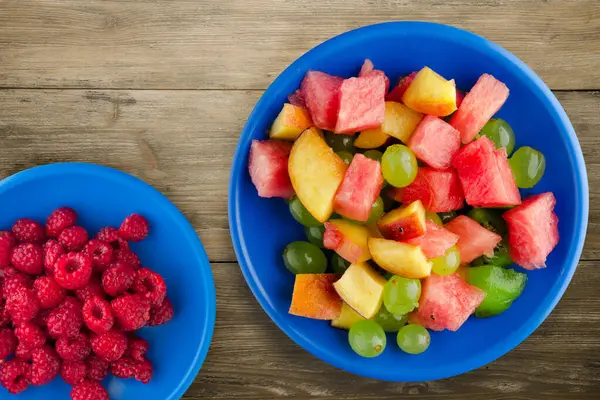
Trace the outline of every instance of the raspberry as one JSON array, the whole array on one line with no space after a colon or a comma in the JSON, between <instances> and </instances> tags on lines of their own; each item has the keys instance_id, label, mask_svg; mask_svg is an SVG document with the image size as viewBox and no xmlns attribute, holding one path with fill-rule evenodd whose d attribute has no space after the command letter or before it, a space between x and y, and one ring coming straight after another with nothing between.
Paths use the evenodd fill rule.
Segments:
<instances>
[{"instance_id":1,"label":"raspberry","mask_svg":"<svg viewBox=\"0 0 600 400\"><path fill-rule=\"evenodd\" d=\"M174 310L171 302L167 296L165 298L161 305L155 307L150 310L150 319L148 322L148 326L156 326L160 325L165 324L171 320L174 314Z\"/></svg>"},{"instance_id":2,"label":"raspberry","mask_svg":"<svg viewBox=\"0 0 600 400\"><path fill-rule=\"evenodd\" d=\"M11 231L0 231L0 268L5 267L10 264L10 254L12 249L16 243L16 239Z\"/></svg>"},{"instance_id":3,"label":"raspberry","mask_svg":"<svg viewBox=\"0 0 600 400\"><path fill-rule=\"evenodd\" d=\"M10 394L17 394L23 392L29 385L27 378L31 366L25 361L17 359L13 359L8 361L7 361L0 365L0 383Z\"/></svg>"},{"instance_id":4,"label":"raspberry","mask_svg":"<svg viewBox=\"0 0 600 400\"><path fill-rule=\"evenodd\" d=\"M75 225L77 221L78 216L76 212L72 209L68 207L62 207L53 211L47 219L46 222L46 233L48 237L57 238L62 231Z\"/></svg>"},{"instance_id":5,"label":"raspberry","mask_svg":"<svg viewBox=\"0 0 600 400\"><path fill-rule=\"evenodd\" d=\"M92 353L86 361L87 368L87 372L86 377L91 380L101 381L107 376L109 367L109 363L99 358L94 354Z\"/></svg>"},{"instance_id":6,"label":"raspberry","mask_svg":"<svg viewBox=\"0 0 600 400\"><path fill-rule=\"evenodd\" d=\"M39 326L31 322L25 322L16 327L14 332L19 341L19 344L31 350L42 347L45 344L47 336L44 330Z\"/></svg>"},{"instance_id":7,"label":"raspberry","mask_svg":"<svg viewBox=\"0 0 600 400\"><path fill-rule=\"evenodd\" d=\"M70 393L71 399L74 400L109 400L109 396L107 392L101 384L95 381L85 381L79 384L74 385Z\"/></svg>"},{"instance_id":8,"label":"raspberry","mask_svg":"<svg viewBox=\"0 0 600 400\"><path fill-rule=\"evenodd\" d=\"M78 299L84 302L91 298L95 296L102 298L104 298L105 294L102 288L100 280L97 277L93 276L90 280L87 285L80 289L75 290L75 293Z\"/></svg>"},{"instance_id":9,"label":"raspberry","mask_svg":"<svg viewBox=\"0 0 600 400\"><path fill-rule=\"evenodd\" d=\"M6 308L14 324L20 324L31 320L36 316L40 309L40 305L36 295L33 290L22 287L18 287L13 294L12 292L6 302Z\"/></svg>"},{"instance_id":10,"label":"raspberry","mask_svg":"<svg viewBox=\"0 0 600 400\"><path fill-rule=\"evenodd\" d=\"M140 267L141 263L139 257L132 251L128 249L119 249L114 252L116 261L121 262L126 264L130 266L136 270Z\"/></svg>"},{"instance_id":11,"label":"raspberry","mask_svg":"<svg viewBox=\"0 0 600 400\"><path fill-rule=\"evenodd\" d=\"M0 327L3 327L9 325L11 321L10 320L10 316L8 312L5 307L4 301L0 300Z\"/></svg>"},{"instance_id":12,"label":"raspberry","mask_svg":"<svg viewBox=\"0 0 600 400\"><path fill-rule=\"evenodd\" d=\"M95 354L102 360L110 362L114 361L122 357L127 348L127 338L124 333L116 330L112 330L107 332L101 333L96 335L91 338L91 347Z\"/></svg>"},{"instance_id":13,"label":"raspberry","mask_svg":"<svg viewBox=\"0 0 600 400\"><path fill-rule=\"evenodd\" d=\"M17 269L31 275L40 275L43 270L43 250L40 245L31 243L20 243L12 249L10 260L13 266Z\"/></svg>"},{"instance_id":14,"label":"raspberry","mask_svg":"<svg viewBox=\"0 0 600 400\"><path fill-rule=\"evenodd\" d=\"M124 331L131 331L139 329L146 325L150 317L150 302L141 295L125 295L112 300L111 305L116 320Z\"/></svg>"},{"instance_id":15,"label":"raspberry","mask_svg":"<svg viewBox=\"0 0 600 400\"><path fill-rule=\"evenodd\" d=\"M149 344L146 340L141 338L134 337L128 339L128 347L125 355L129 356L135 360L139 361L143 361L149 349Z\"/></svg>"},{"instance_id":16,"label":"raspberry","mask_svg":"<svg viewBox=\"0 0 600 400\"><path fill-rule=\"evenodd\" d=\"M133 378L145 384L149 383L152 377L153 370L150 361L146 359L139 361L129 357L123 357L111 364L111 373L116 377L125 379L129 378Z\"/></svg>"},{"instance_id":17,"label":"raspberry","mask_svg":"<svg viewBox=\"0 0 600 400\"><path fill-rule=\"evenodd\" d=\"M63 302L56 308L50 312L47 323L48 333L54 338L65 337L74 337L78 335L82 322L82 318L81 303L74 297L67 296Z\"/></svg>"},{"instance_id":18,"label":"raspberry","mask_svg":"<svg viewBox=\"0 0 600 400\"><path fill-rule=\"evenodd\" d=\"M14 235L19 242L26 242L42 244L44 242L46 235L43 227L37 222L27 218L23 218L16 221L12 227L12 231Z\"/></svg>"},{"instance_id":19,"label":"raspberry","mask_svg":"<svg viewBox=\"0 0 600 400\"><path fill-rule=\"evenodd\" d=\"M102 228L101 228L97 235L96 234L96 239L112 244L113 242L117 242L119 238L118 230L113 227L107 226Z\"/></svg>"},{"instance_id":20,"label":"raspberry","mask_svg":"<svg viewBox=\"0 0 600 400\"><path fill-rule=\"evenodd\" d=\"M15 351L15 357L22 360L29 361L31 360L31 353L33 349L31 349L24 345L20 344L18 344Z\"/></svg>"},{"instance_id":21,"label":"raspberry","mask_svg":"<svg viewBox=\"0 0 600 400\"><path fill-rule=\"evenodd\" d=\"M63 288L73 290L83 288L89 281L92 274L91 258L85 254L81 253L70 252L61 256L56 263L54 272L56 280Z\"/></svg>"},{"instance_id":22,"label":"raspberry","mask_svg":"<svg viewBox=\"0 0 600 400\"><path fill-rule=\"evenodd\" d=\"M58 238L59 243L64 246L65 250L70 251L79 251L84 247L88 240L88 233L83 227L79 226L73 226L62 231Z\"/></svg>"},{"instance_id":23,"label":"raspberry","mask_svg":"<svg viewBox=\"0 0 600 400\"><path fill-rule=\"evenodd\" d=\"M55 345L58 354L64 361L82 361L86 359L91 352L91 349L88 336L84 333L80 333L72 338L62 337L58 338Z\"/></svg>"},{"instance_id":24,"label":"raspberry","mask_svg":"<svg viewBox=\"0 0 600 400\"><path fill-rule=\"evenodd\" d=\"M44 267L46 275L53 276L54 274L54 269L55 265L61 255L65 254L65 248L55 240L51 239L44 244L43 251Z\"/></svg>"},{"instance_id":25,"label":"raspberry","mask_svg":"<svg viewBox=\"0 0 600 400\"><path fill-rule=\"evenodd\" d=\"M102 287L107 294L114 297L125 293L132 285L136 276L136 271L128 265L122 262L115 262L102 274Z\"/></svg>"},{"instance_id":26,"label":"raspberry","mask_svg":"<svg viewBox=\"0 0 600 400\"><path fill-rule=\"evenodd\" d=\"M10 266L10 265L1 269L0 270L0 277L5 278L6 278L20 274L24 274L12 266Z\"/></svg>"},{"instance_id":27,"label":"raspberry","mask_svg":"<svg viewBox=\"0 0 600 400\"><path fill-rule=\"evenodd\" d=\"M83 321L90 330L96 333L101 333L109 331L112 327L114 323L114 318L112 314L112 310L108 301L98 297L89 298L84 304L83 309Z\"/></svg>"},{"instance_id":28,"label":"raspberry","mask_svg":"<svg viewBox=\"0 0 600 400\"><path fill-rule=\"evenodd\" d=\"M4 279L2 290L2 294L3 298L7 299L17 292L17 289L22 288L30 289L32 287L31 278L23 273L17 271L14 275L8 276Z\"/></svg>"},{"instance_id":29,"label":"raspberry","mask_svg":"<svg viewBox=\"0 0 600 400\"><path fill-rule=\"evenodd\" d=\"M36 294L40 304L40 307L44 309L49 309L54 308L60 304L65 297L66 293L65 289L58 284L54 278L47 276L41 276L36 279L33 284L33 289Z\"/></svg>"},{"instance_id":30,"label":"raspberry","mask_svg":"<svg viewBox=\"0 0 600 400\"><path fill-rule=\"evenodd\" d=\"M147 268L140 268L137 272L132 288L133 293L142 294L150 301L152 306L157 306L161 304L166 296L167 288L165 281L160 275Z\"/></svg>"},{"instance_id":31,"label":"raspberry","mask_svg":"<svg viewBox=\"0 0 600 400\"><path fill-rule=\"evenodd\" d=\"M84 381L86 374L87 367L85 361L76 361L70 362L64 361L61 367L60 374L62 378L67 384L72 385L76 385Z\"/></svg>"},{"instance_id":32,"label":"raspberry","mask_svg":"<svg viewBox=\"0 0 600 400\"><path fill-rule=\"evenodd\" d=\"M47 327L47 323L50 313L54 310L52 309L41 309L37 316L31 321L38 325L45 328Z\"/></svg>"},{"instance_id":33,"label":"raspberry","mask_svg":"<svg viewBox=\"0 0 600 400\"><path fill-rule=\"evenodd\" d=\"M17 345L17 338L11 329L7 328L2 328L0 331L0 360L4 360L15 352Z\"/></svg>"},{"instance_id":34,"label":"raspberry","mask_svg":"<svg viewBox=\"0 0 600 400\"><path fill-rule=\"evenodd\" d=\"M87 254L92 260L92 265L94 270L101 272L105 270L112 261L113 257L113 248L107 243L103 241L96 239L91 239L84 247L83 252Z\"/></svg>"},{"instance_id":35,"label":"raspberry","mask_svg":"<svg viewBox=\"0 0 600 400\"><path fill-rule=\"evenodd\" d=\"M136 242L142 241L148 236L149 230L149 225L147 220L143 216L136 214L132 214L124 219L119 229L119 236L129 241Z\"/></svg>"},{"instance_id":36,"label":"raspberry","mask_svg":"<svg viewBox=\"0 0 600 400\"><path fill-rule=\"evenodd\" d=\"M44 347L32 350L31 355L31 367L28 376L28 380L32 385L39 386L49 383L58 375L60 368L61 361L54 349L47 345Z\"/></svg>"}]
</instances>

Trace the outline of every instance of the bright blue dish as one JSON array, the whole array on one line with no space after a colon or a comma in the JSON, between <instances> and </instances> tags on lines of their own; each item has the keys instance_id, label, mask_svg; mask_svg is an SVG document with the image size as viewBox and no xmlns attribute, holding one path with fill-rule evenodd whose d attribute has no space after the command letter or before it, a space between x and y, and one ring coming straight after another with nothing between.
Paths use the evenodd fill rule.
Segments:
<instances>
[{"instance_id":1,"label":"bright blue dish","mask_svg":"<svg viewBox=\"0 0 600 400\"><path fill-rule=\"evenodd\" d=\"M0 202L2 209L0 216L0 229L8 229L17 218L28 217L43 222L53 209L62 206L70 206L78 212L80 224L93 234L105 225L118 226L125 217L132 213L142 214L150 221L151 233L145 241L131 245L144 265L160 273L168 284L168 295L174 304L175 316L169 323L158 327L142 329L139 334L150 342L149 356L154 365L154 378L149 384L144 385L132 379L107 378L103 383L109 391L111 400L131 400L138 399L175 400L180 398L194 380L206 356L213 332L216 308L215 292L211 268L203 247L194 230L181 212L162 194L144 182L130 175L107 167L77 163L66 163L43 166L18 173L0 182ZM69 398L70 387L58 378L50 384L40 387L31 387L16 397L0 388L0 399Z\"/></svg>"},{"instance_id":2,"label":"bright blue dish","mask_svg":"<svg viewBox=\"0 0 600 400\"><path fill-rule=\"evenodd\" d=\"M234 159L229 191L229 216L234 246L245 277L256 298L275 323L293 340L314 355L335 366L363 376L394 381L420 381L450 377L482 366L505 354L529 336L551 312L563 294L576 268L584 241L588 216L588 182L582 153L573 128L560 104L540 78L521 61L504 49L479 36L453 27L421 22L396 22L365 27L343 34L316 47L297 60L278 77L264 94L251 114L241 136ZM279 112L288 95L297 89L306 72L312 69L346 77L357 74L365 58L371 59L376 67L385 71L393 83L401 76L428 65L448 79L455 78L458 88L469 89L482 73L490 73L507 84L511 91L510 97L498 115L511 124L515 131L517 146L529 145L544 152L547 162L546 174L537 187L523 194L551 191L556 195L561 241L548 259L548 269L529 273L530 279L524 293L506 313L487 319L472 318L457 332L432 332L430 348L422 355L412 356L402 353L395 345L395 338L389 334L387 348L381 356L371 359L362 358L354 353L348 344L347 332L332 328L326 323L288 315L294 278L283 265L281 253L285 245L294 240L305 240L302 227L293 220L283 199L260 199L246 169L251 139L266 139L268 128Z\"/></svg>"}]
</instances>

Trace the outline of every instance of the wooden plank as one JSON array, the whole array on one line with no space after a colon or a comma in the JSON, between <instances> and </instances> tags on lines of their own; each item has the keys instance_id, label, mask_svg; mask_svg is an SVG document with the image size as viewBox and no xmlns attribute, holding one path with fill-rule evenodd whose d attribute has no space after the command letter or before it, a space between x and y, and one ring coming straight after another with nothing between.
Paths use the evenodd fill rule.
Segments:
<instances>
[{"instance_id":1,"label":"wooden plank","mask_svg":"<svg viewBox=\"0 0 600 400\"><path fill-rule=\"evenodd\" d=\"M477 400L509 399L530 400L536 399L587 400L596 399L600 392L600 363L597 356L600 351L600 311L596 288L600 285L600 262L582 262L563 299L552 314L534 334L514 350L487 366L454 378L422 383L397 383L381 382L352 375L332 367L310 355L294 343L272 323L260 307L246 286L237 264L212 264L217 290L218 313L214 339L204 367L185 398L190 400L208 398L265 399L283 397L295 398L368 399L396 399L404 395L419 395L418 399L463 400L467 398Z\"/></svg>"},{"instance_id":2,"label":"wooden plank","mask_svg":"<svg viewBox=\"0 0 600 400\"><path fill-rule=\"evenodd\" d=\"M65 161L84 161L108 165L137 175L165 193L185 214L196 228L206 247L210 259L214 261L235 261L230 241L227 218L227 191L231 161L239 134L248 115L261 93L257 91L156 91L150 90L126 91L47 90L0 90L0 178L36 165ZM600 155L600 113L600 92L562 92L557 95L573 121L582 145L590 178L591 204L590 225L583 259L600 259Z\"/></svg>"},{"instance_id":3,"label":"wooden plank","mask_svg":"<svg viewBox=\"0 0 600 400\"><path fill-rule=\"evenodd\" d=\"M561 1L535 0L482 0L478 1L398 0L363 1L359 0L227 0L180 0L172 1L140 0L84 1L4 0L0 4L0 87L171 89L179 88L210 89L264 89L288 65L306 51L328 38L357 27L386 21L403 20L425 20L455 25L485 36L513 52L537 71L552 89L600 89L600 3L596 0Z\"/></svg>"}]
</instances>

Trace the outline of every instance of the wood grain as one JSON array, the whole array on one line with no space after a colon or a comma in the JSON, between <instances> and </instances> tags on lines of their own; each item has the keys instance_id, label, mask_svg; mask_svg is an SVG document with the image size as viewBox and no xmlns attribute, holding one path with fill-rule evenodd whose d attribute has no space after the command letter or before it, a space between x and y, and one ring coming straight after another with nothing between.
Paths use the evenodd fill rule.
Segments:
<instances>
[{"instance_id":1,"label":"wood grain","mask_svg":"<svg viewBox=\"0 0 600 400\"><path fill-rule=\"evenodd\" d=\"M196 228L212 261L235 261L229 234L227 218L227 192L230 164L239 134L248 115L261 93L257 91L164 91L142 90L133 91L93 90L11 90L0 90L0 177L4 177L23 169L42 164L65 161L84 161L108 165L137 175L165 193L184 213ZM591 199L590 224L583 259L600 259L600 137L597 133L600 129L600 92L559 92L558 97L572 120L581 142L589 174Z\"/></svg>"},{"instance_id":2,"label":"wood grain","mask_svg":"<svg viewBox=\"0 0 600 400\"><path fill-rule=\"evenodd\" d=\"M600 392L600 312L597 299L597 289L600 284L600 262L582 262L568 290L556 309L537 331L517 348L486 367L454 378L422 383L388 383L354 376L330 366L310 355L294 343L273 324L262 310L246 286L237 264L212 264L217 290L218 311L214 339L205 365L185 398L189 400L207 398L263 399L283 397L295 398L366 399L396 399L406 395L414 395L419 399L463 400L467 398L475 400L524 400L537 399L586 400L597 399Z\"/></svg>"},{"instance_id":3,"label":"wood grain","mask_svg":"<svg viewBox=\"0 0 600 400\"><path fill-rule=\"evenodd\" d=\"M539 73L552 89L600 89L600 3L596 0L561 1L553 0L482 0L476 1L440 0L179 0L175 1L131 0L86 1L2 0L0 4L0 87L162 89L265 89L281 71L303 53L324 40L351 29L379 22L399 20L423 20L455 25L485 36L513 52Z\"/></svg>"}]
</instances>

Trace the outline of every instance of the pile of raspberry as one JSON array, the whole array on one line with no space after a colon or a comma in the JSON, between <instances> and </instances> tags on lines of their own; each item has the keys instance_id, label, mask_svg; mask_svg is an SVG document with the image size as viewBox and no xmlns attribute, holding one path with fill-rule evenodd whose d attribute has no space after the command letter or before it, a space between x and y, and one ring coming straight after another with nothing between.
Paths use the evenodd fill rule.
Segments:
<instances>
[{"instance_id":1,"label":"pile of raspberry","mask_svg":"<svg viewBox=\"0 0 600 400\"><path fill-rule=\"evenodd\" d=\"M72 400L109 400L108 392L99 384L109 373L118 378L132 378L147 384L153 376L153 366L146 356L149 346L147 341L135 335L135 331L146 326L157 326L168 322L173 317L173 307L166 295L167 288L162 276L141 265L139 258L130 248L129 243L142 241L149 233L149 224L145 218L136 214L128 215L119 228L103 227L94 238L90 239L87 230L77 224L78 215L72 208L62 207L52 212L44 226L26 217L15 222L11 230L0 231L0 384L12 394L23 392L30 385L38 386L47 384L60 375L67 384L72 385L71 396Z\"/></svg>"}]
</instances>

